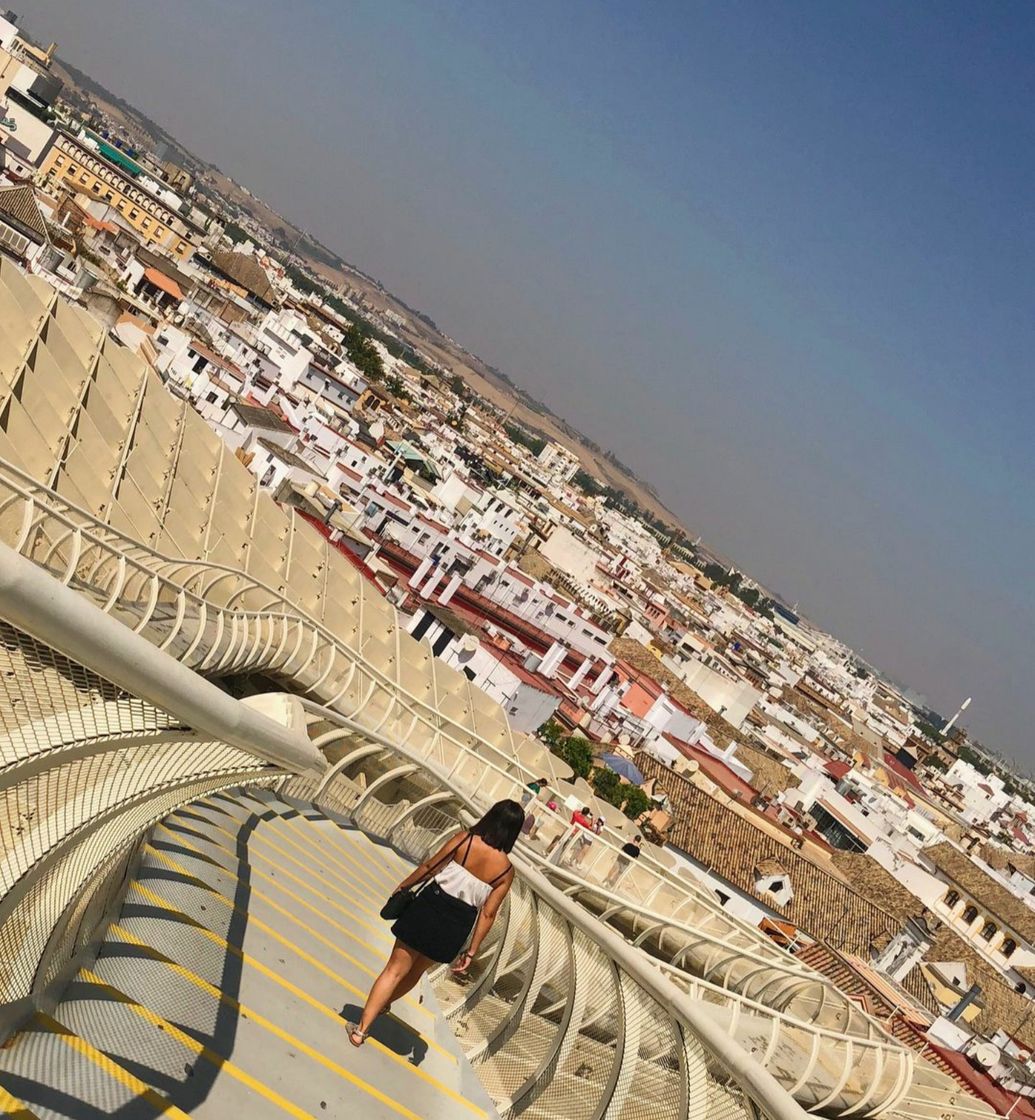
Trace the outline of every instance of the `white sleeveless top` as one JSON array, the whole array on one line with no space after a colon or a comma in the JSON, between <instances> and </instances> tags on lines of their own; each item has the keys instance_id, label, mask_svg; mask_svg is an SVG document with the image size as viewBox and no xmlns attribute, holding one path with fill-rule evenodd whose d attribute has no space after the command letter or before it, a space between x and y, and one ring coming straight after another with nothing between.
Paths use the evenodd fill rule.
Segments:
<instances>
[{"instance_id":1,"label":"white sleeveless top","mask_svg":"<svg viewBox=\"0 0 1035 1120\"><path fill-rule=\"evenodd\" d=\"M470 834L460 863L454 857L432 877L445 893L478 909L485 904L497 883L503 879L507 872L503 872L491 882L484 882L465 866L473 840ZM465 844L462 840L453 855Z\"/></svg>"},{"instance_id":2,"label":"white sleeveless top","mask_svg":"<svg viewBox=\"0 0 1035 1120\"><path fill-rule=\"evenodd\" d=\"M482 881L467 868L456 861L452 861L435 875L434 879L444 892L479 909L485 904L493 889L493 885Z\"/></svg>"}]
</instances>

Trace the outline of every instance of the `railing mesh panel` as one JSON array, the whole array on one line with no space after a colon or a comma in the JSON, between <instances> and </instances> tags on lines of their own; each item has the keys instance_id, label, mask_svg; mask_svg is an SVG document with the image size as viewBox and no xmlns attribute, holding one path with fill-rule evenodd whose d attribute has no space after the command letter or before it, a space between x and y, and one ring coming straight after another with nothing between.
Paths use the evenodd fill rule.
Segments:
<instances>
[{"instance_id":1,"label":"railing mesh panel","mask_svg":"<svg viewBox=\"0 0 1035 1120\"><path fill-rule=\"evenodd\" d=\"M120 689L100 675L0 621L0 1002L27 996L55 978L73 954L87 942L121 886L125 860L142 833L169 810L208 791L248 779L263 781L270 768L253 756L225 744L198 738L174 716Z\"/></svg>"}]
</instances>

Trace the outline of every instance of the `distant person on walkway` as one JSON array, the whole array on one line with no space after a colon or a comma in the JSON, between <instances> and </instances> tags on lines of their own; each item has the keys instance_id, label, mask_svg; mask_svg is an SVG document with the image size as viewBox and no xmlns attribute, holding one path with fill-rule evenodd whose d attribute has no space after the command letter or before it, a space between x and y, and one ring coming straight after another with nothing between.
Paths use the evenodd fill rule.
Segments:
<instances>
[{"instance_id":1,"label":"distant person on walkway","mask_svg":"<svg viewBox=\"0 0 1035 1120\"><path fill-rule=\"evenodd\" d=\"M634 860L638 859L641 853L641 845L642 839L640 835L636 835L633 841L627 842L622 846L621 852L618 856L612 869L605 880L605 886L612 887L621 879Z\"/></svg>"},{"instance_id":2,"label":"distant person on walkway","mask_svg":"<svg viewBox=\"0 0 1035 1120\"><path fill-rule=\"evenodd\" d=\"M544 789L548 782L547 778L544 777L535 779L527 784L526 788L527 792L523 792L521 804L524 806L538 797L539 793Z\"/></svg>"},{"instance_id":3,"label":"distant person on walkway","mask_svg":"<svg viewBox=\"0 0 1035 1120\"><path fill-rule=\"evenodd\" d=\"M582 827L588 829L592 827L592 815L588 807L584 807L580 810L573 811L570 818L570 828L561 832L550 845L547 851L548 856L552 855L556 850L564 846L566 842L575 836Z\"/></svg>"},{"instance_id":4,"label":"distant person on walkway","mask_svg":"<svg viewBox=\"0 0 1035 1120\"><path fill-rule=\"evenodd\" d=\"M587 852L591 847L594 838L602 833L605 823L603 817L599 815L594 818L590 814L591 826L583 831L576 841L576 849L573 862L577 866L581 866Z\"/></svg>"},{"instance_id":5,"label":"distant person on walkway","mask_svg":"<svg viewBox=\"0 0 1035 1120\"><path fill-rule=\"evenodd\" d=\"M358 1023L350 1025L349 1040L356 1047L363 1045L377 1016L391 1007L393 1002L410 992L433 964L457 961L453 971L462 975L468 969L513 883L514 869L507 855L517 840L525 815L520 805L511 799L497 802L475 825L454 835L400 883L391 897L423 883L391 928L396 940L386 965L373 984Z\"/></svg>"}]
</instances>

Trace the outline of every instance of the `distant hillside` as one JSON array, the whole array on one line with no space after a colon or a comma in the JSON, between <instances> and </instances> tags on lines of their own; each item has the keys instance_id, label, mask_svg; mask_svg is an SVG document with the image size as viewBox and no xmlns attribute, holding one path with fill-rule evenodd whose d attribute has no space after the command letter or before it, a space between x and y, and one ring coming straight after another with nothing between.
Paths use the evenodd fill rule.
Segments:
<instances>
[{"instance_id":1,"label":"distant hillside","mask_svg":"<svg viewBox=\"0 0 1035 1120\"><path fill-rule=\"evenodd\" d=\"M83 112L96 108L118 123L137 146L166 152L166 157L193 172L201 192L227 209L239 208L288 246L333 288L349 290L373 313L389 313L403 341L435 364L462 378L475 393L542 438L555 440L571 447L580 458L586 471L680 534L687 530L662 502L653 486L637 477L631 469L518 385L507 374L479 358L442 332L432 318L386 290L384 286L252 194L215 165L200 159L164 128L96 80L60 58L54 64L54 73L65 82L65 98Z\"/></svg>"}]
</instances>

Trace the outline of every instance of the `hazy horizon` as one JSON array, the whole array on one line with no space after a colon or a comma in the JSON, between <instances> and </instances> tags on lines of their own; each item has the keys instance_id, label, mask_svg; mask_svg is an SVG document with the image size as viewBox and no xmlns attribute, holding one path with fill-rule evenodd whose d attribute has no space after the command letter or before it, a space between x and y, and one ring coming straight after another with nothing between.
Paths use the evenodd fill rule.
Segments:
<instances>
[{"instance_id":1,"label":"hazy horizon","mask_svg":"<svg viewBox=\"0 0 1035 1120\"><path fill-rule=\"evenodd\" d=\"M967 723L982 740L1031 766L1035 702L1024 666L1034 617L1027 559L1035 549L1035 459L1030 432L1033 275L1031 193L1035 17L1028 5L1003 3L991 12L959 4L759 5L476 4L356 3L186 0L162 11L123 0L36 0L21 13L29 32L59 42L58 54L157 121L189 148L255 192L621 458L652 484L689 529L947 715L973 694Z\"/></svg>"}]
</instances>

